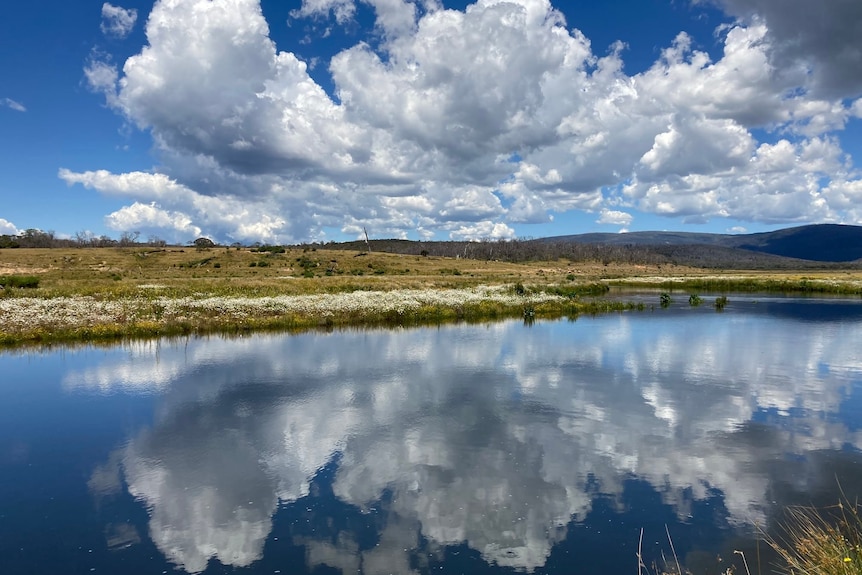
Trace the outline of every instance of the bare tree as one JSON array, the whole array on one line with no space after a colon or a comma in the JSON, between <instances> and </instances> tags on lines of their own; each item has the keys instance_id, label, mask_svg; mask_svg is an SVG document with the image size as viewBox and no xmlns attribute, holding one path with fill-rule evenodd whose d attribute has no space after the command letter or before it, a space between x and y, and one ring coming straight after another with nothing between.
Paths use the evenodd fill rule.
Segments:
<instances>
[{"instance_id":1,"label":"bare tree","mask_svg":"<svg viewBox=\"0 0 862 575\"><path fill-rule=\"evenodd\" d=\"M121 235L119 241L120 247L132 247L136 245L140 232L136 231L128 232L130 231L124 231Z\"/></svg>"}]
</instances>

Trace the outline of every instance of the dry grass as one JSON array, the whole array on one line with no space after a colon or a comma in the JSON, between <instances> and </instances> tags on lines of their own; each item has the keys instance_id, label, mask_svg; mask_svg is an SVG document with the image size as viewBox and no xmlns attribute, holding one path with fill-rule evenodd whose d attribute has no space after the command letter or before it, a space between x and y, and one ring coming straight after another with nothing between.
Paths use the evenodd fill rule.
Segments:
<instances>
[{"instance_id":1,"label":"dry grass","mask_svg":"<svg viewBox=\"0 0 862 575\"><path fill-rule=\"evenodd\" d=\"M657 274L659 268L595 263L575 265L565 261L514 264L503 262L416 256L317 249L292 249L283 254L254 253L247 249L215 248L199 251L193 248L101 248L97 249L0 249L0 276L9 274L38 275L41 279L41 294L46 296L131 293L141 284L160 284L182 295L201 292L217 295L261 293L265 295L327 293L365 289L406 289L453 288L521 282L542 284L571 281L566 277L573 274L578 282L623 277L637 273ZM689 268L677 268L682 273L697 273Z\"/></svg>"},{"instance_id":2,"label":"dry grass","mask_svg":"<svg viewBox=\"0 0 862 575\"><path fill-rule=\"evenodd\" d=\"M783 527L784 534L776 538L767 538L768 542L778 553L785 562L784 573L802 575L862 575L862 518L859 504L850 502L845 499L833 508L822 511L808 507L794 507L787 510L788 518Z\"/></svg>"}]
</instances>

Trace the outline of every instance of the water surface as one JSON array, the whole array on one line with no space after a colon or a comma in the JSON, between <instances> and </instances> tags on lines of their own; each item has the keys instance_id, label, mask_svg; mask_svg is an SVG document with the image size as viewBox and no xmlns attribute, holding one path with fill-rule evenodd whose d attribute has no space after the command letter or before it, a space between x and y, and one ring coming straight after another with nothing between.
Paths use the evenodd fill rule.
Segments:
<instances>
[{"instance_id":1,"label":"water surface","mask_svg":"<svg viewBox=\"0 0 862 575\"><path fill-rule=\"evenodd\" d=\"M638 544L649 564L670 551L666 529L682 562L695 572L719 572L743 550L751 563L758 552L755 533L774 528L787 504L835 504L839 484L851 494L862 490L862 304L858 299L733 298L724 312L678 303L668 309L548 322L509 322L427 328L153 341L119 346L5 353L0 363L0 573L511 573L636 573Z\"/></svg>"}]
</instances>

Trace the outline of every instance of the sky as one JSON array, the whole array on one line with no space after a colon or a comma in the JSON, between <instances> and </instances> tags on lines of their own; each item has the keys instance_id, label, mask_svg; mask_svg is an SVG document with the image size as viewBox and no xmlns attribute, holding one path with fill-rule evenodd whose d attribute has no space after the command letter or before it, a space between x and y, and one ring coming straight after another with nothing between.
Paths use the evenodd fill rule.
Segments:
<instances>
[{"instance_id":1,"label":"sky","mask_svg":"<svg viewBox=\"0 0 862 575\"><path fill-rule=\"evenodd\" d=\"M36 228L67 238L82 233L116 237L125 232L182 243L203 236L225 243L281 243L342 241L359 237L449 240L542 237L576 233L663 230L722 233L758 232L811 223L862 224L862 6L858 0L627 0L610 1L482 0L472 4L442 0L178 0L47 1L5 3L0 10L0 235Z\"/></svg>"}]
</instances>

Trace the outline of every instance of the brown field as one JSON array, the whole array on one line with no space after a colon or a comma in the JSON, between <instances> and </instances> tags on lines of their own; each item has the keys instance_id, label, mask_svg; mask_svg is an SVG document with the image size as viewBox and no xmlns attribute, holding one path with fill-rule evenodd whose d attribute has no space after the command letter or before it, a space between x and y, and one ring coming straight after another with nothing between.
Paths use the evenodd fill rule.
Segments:
<instances>
[{"instance_id":1,"label":"brown field","mask_svg":"<svg viewBox=\"0 0 862 575\"><path fill-rule=\"evenodd\" d=\"M516 263L318 249L289 249L283 254L255 253L247 249L215 248L198 251L194 248L88 248L84 249L0 249L0 276L12 274L40 276L39 296L80 295L107 293L119 295L136 291L141 284L162 284L176 293L245 294L288 294L329 293L362 289L376 290L446 288L504 284L517 282L543 284L565 282L568 275L574 275L579 282L633 276L656 276L663 272L686 275L702 273L693 268L602 264L598 262L573 264L565 261Z\"/></svg>"}]
</instances>

